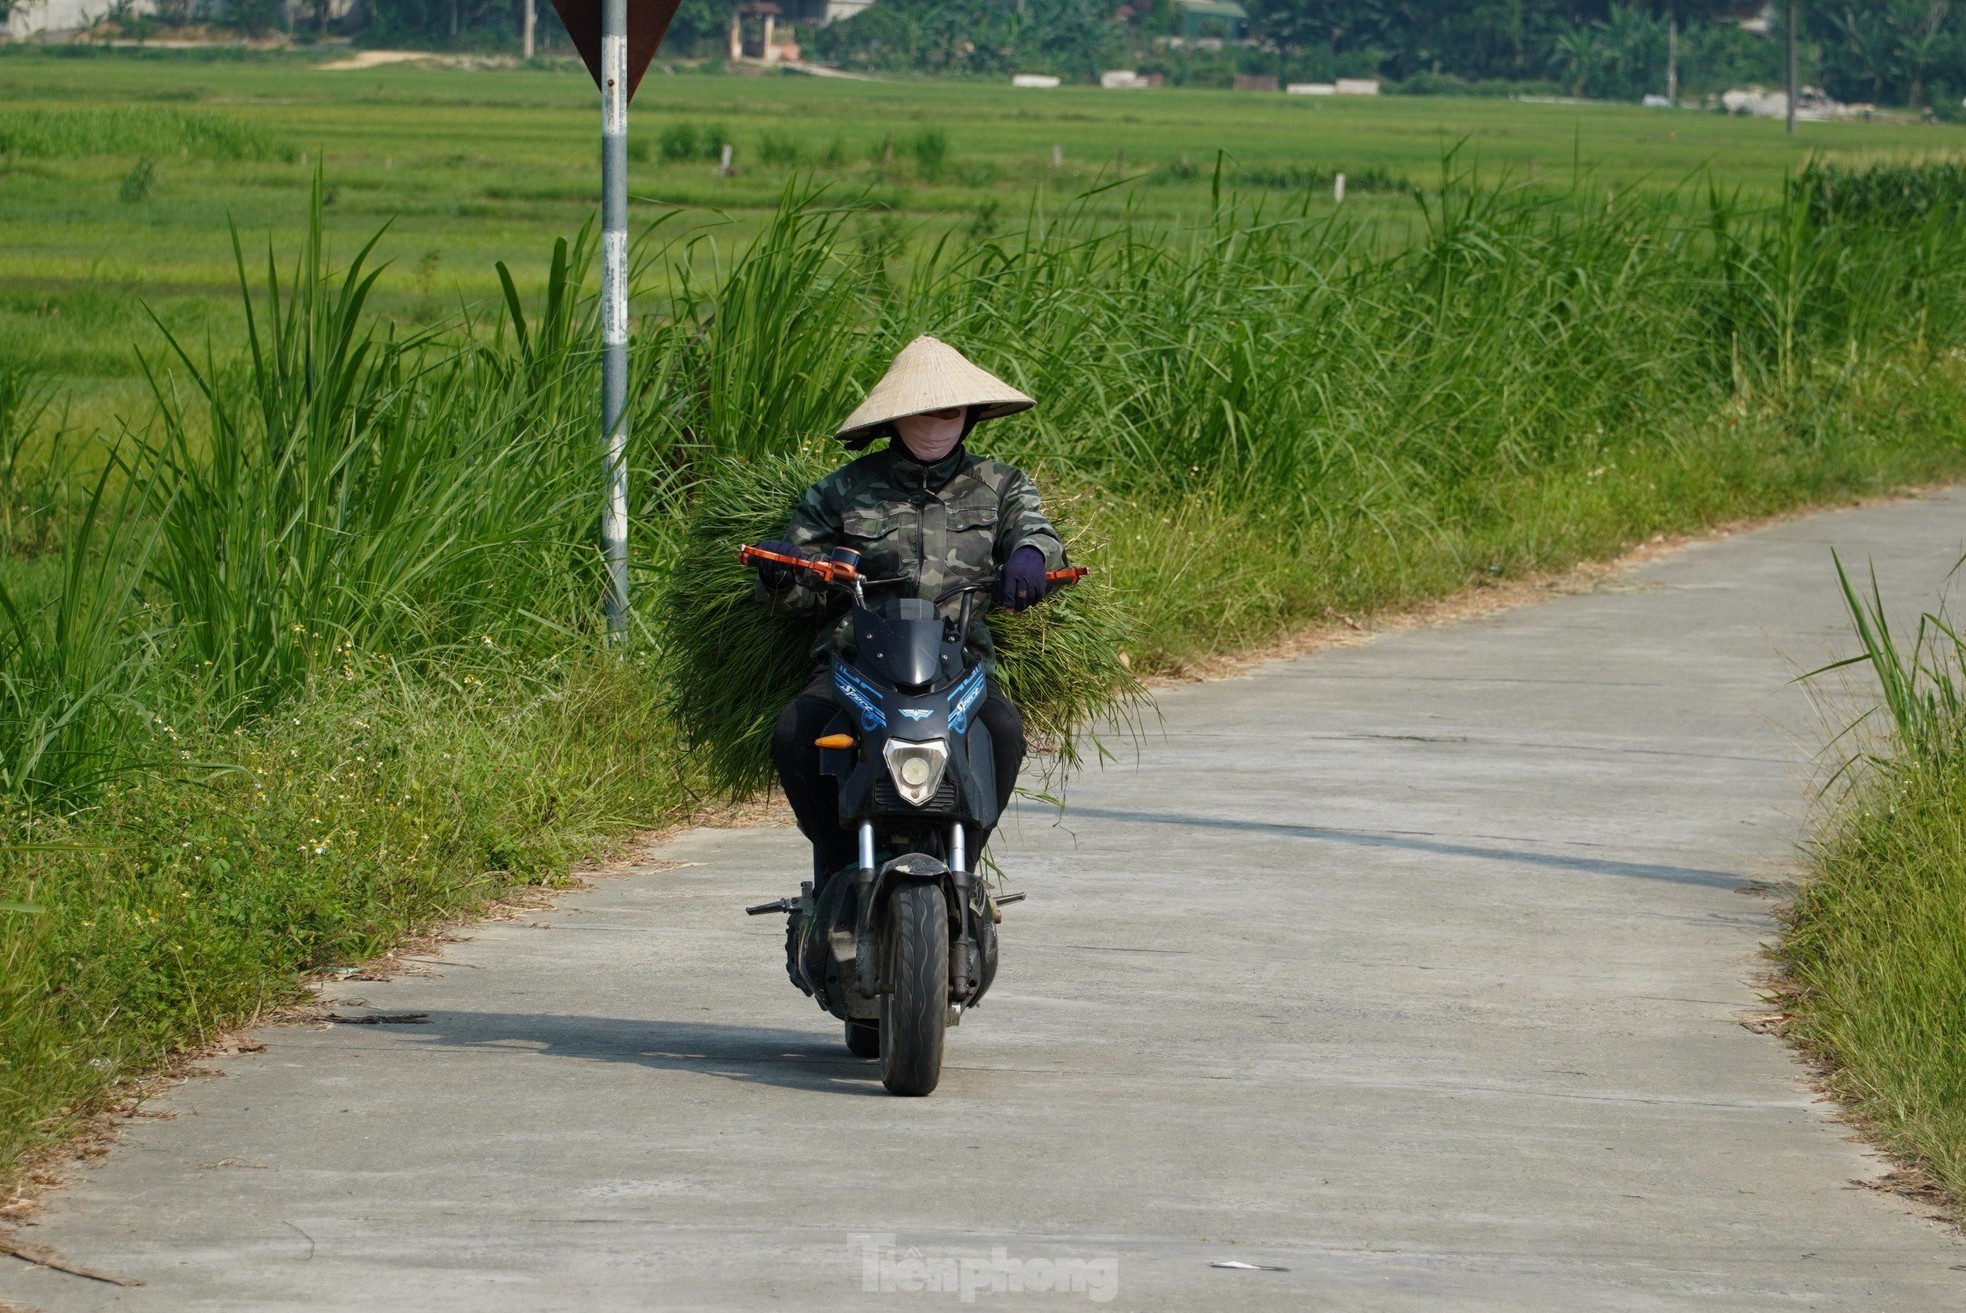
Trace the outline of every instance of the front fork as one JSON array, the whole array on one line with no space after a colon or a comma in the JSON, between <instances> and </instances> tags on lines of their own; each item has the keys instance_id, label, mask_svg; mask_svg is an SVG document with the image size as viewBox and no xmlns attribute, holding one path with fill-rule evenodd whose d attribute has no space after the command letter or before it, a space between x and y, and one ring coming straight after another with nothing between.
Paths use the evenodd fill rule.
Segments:
<instances>
[{"instance_id":1,"label":"front fork","mask_svg":"<svg viewBox=\"0 0 1966 1313\"><path fill-rule=\"evenodd\" d=\"M959 821L952 823L949 846L950 883L954 901L952 922L956 932L949 957L951 998L959 1005L971 997L979 983L980 953L976 929L981 910L976 877L968 859L966 826Z\"/></svg>"},{"instance_id":2,"label":"front fork","mask_svg":"<svg viewBox=\"0 0 1966 1313\"><path fill-rule=\"evenodd\" d=\"M856 947L857 988L864 997L873 997L883 992L874 937L875 929L870 902L873 883L876 875L874 826L870 820L862 820L858 832L858 868L855 874L854 907L858 929Z\"/></svg>"},{"instance_id":3,"label":"front fork","mask_svg":"<svg viewBox=\"0 0 1966 1313\"><path fill-rule=\"evenodd\" d=\"M954 931L949 958L951 998L964 1001L973 994L979 981L981 963L977 932L980 917L986 913L975 874L970 868L967 828L962 822L953 822L949 834L949 881L954 900L951 922ZM882 964L875 940L875 924L869 902L876 873L874 828L871 821L861 821L858 833L858 869L855 875L855 904L858 927L856 950L857 985L862 996L872 997L890 991L891 982L882 978Z\"/></svg>"}]
</instances>

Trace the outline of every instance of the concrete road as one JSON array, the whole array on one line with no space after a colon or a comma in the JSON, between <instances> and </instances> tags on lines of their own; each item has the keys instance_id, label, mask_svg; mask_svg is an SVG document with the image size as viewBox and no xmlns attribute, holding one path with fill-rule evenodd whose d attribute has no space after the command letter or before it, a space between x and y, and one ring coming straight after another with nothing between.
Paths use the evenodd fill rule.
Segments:
<instances>
[{"instance_id":1,"label":"concrete road","mask_svg":"<svg viewBox=\"0 0 1966 1313\"><path fill-rule=\"evenodd\" d=\"M1030 901L1007 912L1003 972L992 998L952 1034L943 1087L930 1100L894 1100L783 975L779 925L739 909L795 887L801 844L784 828L692 833L535 920L483 927L430 976L343 987L372 1011L428 1013L426 1024L268 1029L267 1048L168 1098L176 1119L139 1123L87 1182L59 1196L27 1238L146 1285L126 1291L13 1263L0 1270L0 1296L47 1310L869 1309L987 1304L1052 1308L1423 1310L1955 1310L1966 1306L1966 1247L1904 1200L1853 1185L1882 1170L1817 1099L1784 1045L1744 1028L1773 903L1753 885L1793 875L1816 723L1789 675L1844 641L1829 552L1875 557L1887 586L1909 603L1933 598L1962 547L1966 494L1824 515L1683 550L1603 591L1325 653L1164 696L1166 735L1133 761L1080 781L1064 826L1027 812L1001 854Z\"/></svg>"}]
</instances>

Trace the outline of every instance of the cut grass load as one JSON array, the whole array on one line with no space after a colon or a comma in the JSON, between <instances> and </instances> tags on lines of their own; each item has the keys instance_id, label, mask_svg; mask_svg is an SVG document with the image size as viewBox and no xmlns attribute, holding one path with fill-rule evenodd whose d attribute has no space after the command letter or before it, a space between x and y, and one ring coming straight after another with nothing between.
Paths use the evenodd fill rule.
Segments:
<instances>
[{"instance_id":1,"label":"cut grass load","mask_svg":"<svg viewBox=\"0 0 1966 1313\"><path fill-rule=\"evenodd\" d=\"M674 711L708 785L738 798L771 785L770 737L779 713L813 676L813 622L771 615L754 597L754 571L737 563L734 545L772 540L783 531L797 498L810 484L841 463L841 451L814 443L791 454L720 460L708 467L693 496L680 550L658 603L667 677L674 690ZM997 645L996 679L1021 712L1032 743L1067 770L1081 763L1089 746L1097 754L1100 727L1127 723L1137 716L1145 693L1126 662L1133 620L1105 571L1107 563L1066 516L1052 510L1054 522L1091 574L1077 585L1057 591L1043 606L1021 614L993 611L988 616Z\"/></svg>"},{"instance_id":2,"label":"cut grass load","mask_svg":"<svg viewBox=\"0 0 1966 1313\"><path fill-rule=\"evenodd\" d=\"M7 599L0 902L40 910L0 912L0 1162L14 1163L112 1096L123 1075L294 994L296 973L352 958L634 828L681 816L692 796L760 781L759 738L803 662L803 640L746 606L736 546L775 531L796 488L842 456L826 437L903 342L933 330L1042 402L979 432L979 446L1032 471L1095 580L1036 615L1004 621L1004 679L1054 748L1126 705L1134 675L1170 671L1308 622L1614 553L1635 539L1965 471L1966 233L1936 216L1913 223L1822 215L1801 195L1758 209L1719 192L1620 196L1491 185L1453 165L1427 188L1411 242L1389 250L1371 215L1225 186L1196 220L1112 217L1112 195L1031 200L1022 219L919 238L864 202L798 183L736 249L678 221L653 229L638 251L647 316L635 325L630 467L641 605L629 645L607 649L597 629L594 301L580 287L589 245L561 242L532 280L500 269L504 306L412 330L383 316L369 247L333 258L326 170L298 257L235 258L238 354L153 330L146 349L149 418L111 440L94 481L66 479L60 448L23 452L8 477L37 495L0 568Z\"/></svg>"}]
</instances>

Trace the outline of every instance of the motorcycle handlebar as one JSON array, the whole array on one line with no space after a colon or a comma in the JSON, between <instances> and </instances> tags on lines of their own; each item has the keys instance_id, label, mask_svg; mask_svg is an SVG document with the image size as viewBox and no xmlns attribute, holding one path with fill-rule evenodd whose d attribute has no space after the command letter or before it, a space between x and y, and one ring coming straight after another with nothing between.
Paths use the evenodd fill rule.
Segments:
<instances>
[{"instance_id":1,"label":"motorcycle handlebar","mask_svg":"<svg viewBox=\"0 0 1966 1313\"><path fill-rule=\"evenodd\" d=\"M857 568L844 562L789 555L746 544L740 547L738 559L741 564L753 567L768 562L808 571L826 583L852 583L859 579ZM1059 570L1047 572L1044 577L1047 584L1054 587L1074 585L1088 575L1089 569L1082 567L1067 567ZM936 599L938 604L965 592L982 590L994 587L992 583L971 585L949 590Z\"/></svg>"},{"instance_id":2,"label":"motorcycle handlebar","mask_svg":"<svg viewBox=\"0 0 1966 1313\"><path fill-rule=\"evenodd\" d=\"M742 565L753 566L768 562L805 570L815 575L823 582L851 583L858 578L857 570L851 565L841 562L815 559L772 552L747 544L740 548L738 559Z\"/></svg>"},{"instance_id":3,"label":"motorcycle handlebar","mask_svg":"<svg viewBox=\"0 0 1966 1313\"><path fill-rule=\"evenodd\" d=\"M1085 567L1068 567L1057 571L1048 572L1045 576L1046 583L1053 587L1067 586L1075 583L1090 573ZM939 606L948 601L967 593L994 591L998 584L994 581L957 586L944 591L934 599L934 604Z\"/></svg>"}]
</instances>

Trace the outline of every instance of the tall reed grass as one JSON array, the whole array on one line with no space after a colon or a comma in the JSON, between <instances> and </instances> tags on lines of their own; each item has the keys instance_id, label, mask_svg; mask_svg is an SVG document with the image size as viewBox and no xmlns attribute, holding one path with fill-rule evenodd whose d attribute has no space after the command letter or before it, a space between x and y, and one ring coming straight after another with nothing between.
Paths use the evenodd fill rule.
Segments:
<instances>
[{"instance_id":1,"label":"tall reed grass","mask_svg":"<svg viewBox=\"0 0 1966 1313\"><path fill-rule=\"evenodd\" d=\"M237 264L247 324L244 370L197 359L165 331L177 371L153 371L158 427L130 456L131 485L145 490L159 537L147 574L198 689L232 717L294 692L313 673L342 664L353 651L410 658L475 641L537 649L545 616L551 633L579 623L574 593L586 585L592 473L567 375L578 374L563 269L550 280L545 319L528 332L516 298L510 308L516 350L440 348L426 332L397 339L364 312L379 271L365 268L372 242L338 272L326 263L318 178L312 219L294 276L283 281L269 251L260 292L254 293L242 250Z\"/></svg>"},{"instance_id":2,"label":"tall reed grass","mask_svg":"<svg viewBox=\"0 0 1966 1313\"><path fill-rule=\"evenodd\" d=\"M1839 738L1846 789L1824 822L1812 873L1791 910L1780 950L1793 1021L1790 1034L1834 1064L1833 1084L1890 1150L1928 1172L1949 1191L1956 1209L1966 1200L1966 934L1966 682L1966 639L1942 610L1923 614L1909 635L1895 629L1874 574L1860 589L1838 561L1838 573L1860 654L1827 669L1855 666L1875 678L1876 703Z\"/></svg>"}]
</instances>

